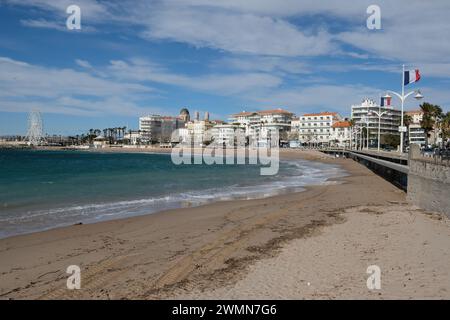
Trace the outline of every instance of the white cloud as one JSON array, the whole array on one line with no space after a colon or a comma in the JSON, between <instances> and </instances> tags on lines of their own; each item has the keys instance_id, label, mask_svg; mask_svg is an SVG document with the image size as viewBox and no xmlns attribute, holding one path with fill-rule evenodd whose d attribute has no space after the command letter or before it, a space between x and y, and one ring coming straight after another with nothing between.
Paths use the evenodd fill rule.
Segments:
<instances>
[{"instance_id":1,"label":"white cloud","mask_svg":"<svg viewBox=\"0 0 450 320\"><path fill-rule=\"evenodd\" d=\"M249 99L257 102L262 105L284 106L294 113L301 114L313 111L335 111L339 112L344 116L349 116L351 105L359 103L364 97L376 98L382 90L380 89L359 85L330 85L316 84L311 86L275 90L264 95L249 97Z\"/></svg>"},{"instance_id":2,"label":"white cloud","mask_svg":"<svg viewBox=\"0 0 450 320\"><path fill-rule=\"evenodd\" d=\"M151 110L160 112L162 108L141 108L159 92L146 82L170 85L218 95L234 95L247 94L255 90L274 88L280 85L282 79L263 73L239 73L224 75L189 76L171 73L160 66L147 61L137 59L127 62L119 60L113 61L105 68L96 68L86 61L77 59L76 63L84 68L83 72L70 69L57 69L34 65L0 56L0 110L15 112L27 111L36 105L43 111L57 113L66 113L82 115L120 114L135 115L147 114Z\"/></svg>"},{"instance_id":3,"label":"white cloud","mask_svg":"<svg viewBox=\"0 0 450 320\"><path fill-rule=\"evenodd\" d=\"M140 28L142 37L151 41L169 40L227 52L226 57L217 59L220 69L231 68L224 73L213 73L192 76L173 72L161 65L139 59L111 61L108 67L96 68L87 61L78 59L76 63L85 72L40 67L5 58L0 58L2 70L0 77L0 108L18 108L23 99L36 97L55 101L64 106L63 112L87 112L83 99L77 99L78 95L92 97L92 111L103 113L102 102L117 106L114 112L121 112L119 105L139 113L135 98L153 92L146 82L176 86L210 94L236 97L267 105L285 105L299 112L313 108L337 110L347 114L350 104L358 102L363 96L378 97L379 89L356 85L340 85L309 83L294 89L283 89L285 76L293 77L297 74L317 75L316 80L321 77L320 71L345 72L359 70L368 70L399 73L399 61L419 67L425 77L447 78L450 73L450 43L447 39L450 29L450 21L447 17L450 7L449 0L436 0L431 3L417 0L377 1L382 11L382 31L370 31L366 29L366 7L374 1L365 0L345 4L341 1L293 0L276 1L268 0L187 0L112 2L81 0L77 3L82 9L82 23L115 25L120 24ZM5 3L34 7L56 14L56 20L45 18L22 20L23 24L33 27L57 29L65 23L65 9L72 1L31 0L27 1L9 0ZM329 58L345 56L359 60L355 63L347 60L340 64L332 60L321 65L308 64L307 59L312 56L325 56ZM435 93L441 103L448 103L448 90L429 89L430 102ZM345 23L344 29L332 30L335 22ZM316 15L328 16L317 23L311 19ZM56 109L56 105L52 102L48 108ZM388 58L390 63L378 63Z\"/></svg>"},{"instance_id":4,"label":"white cloud","mask_svg":"<svg viewBox=\"0 0 450 320\"><path fill-rule=\"evenodd\" d=\"M241 56L239 57L229 57L218 60L213 63L213 67L226 68L230 68L235 70L250 71L265 72L279 74L277 73L285 74L283 73L292 74L309 74L313 72L311 64L297 59L284 57L262 56Z\"/></svg>"},{"instance_id":5,"label":"white cloud","mask_svg":"<svg viewBox=\"0 0 450 320\"><path fill-rule=\"evenodd\" d=\"M88 61L80 59L76 59L75 61L77 65L78 65L83 68L91 69L92 67L92 66Z\"/></svg>"},{"instance_id":6,"label":"white cloud","mask_svg":"<svg viewBox=\"0 0 450 320\"><path fill-rule=\"evenodd\" d=\"M382 31L370 31L366 29L367 8L374 1L366 0L349 3L332 0L279 0L187 0L106 2L93 0L80 0L76 3L82 8L82 20L91 23L123 24L143 28L142 36L149 40L169 40L241 54L283 56L290 57L323 55L332 56L338 54L360 59L366 59L371 56L411 63L449 63L450 42L446 40L450 30L450 21L447 16L450 9L450 2L446 0L435 0L431 3L420 0L402 0L394 1L378 0L377 5L381 7ZM72 1L32 0L25 2L18 0L7 0L6 3L39 8L57 14L59 18L67 16L64 10ZM31 26L42 27L57 27L64 23L64 19L54 22L39 19L23 22ZM335 21L340 21L344 26L345 32L340 29L332 30ZM357 52L350 48L344 48L339 42L349 44L364 52ZM318 15L324 16L328 19L321 19L316 23L312 18ZM297 27L297 21L304 27ZM320 29L321 25L329 30Z\"/></svg>"},{"instance_id":7,"label":"white cloud","mask_svg":"<svg viewBox=\"0 0 450 320\"><path fill-rule=\"evenodd\" d=\"M334 49L330 41L330 37L326 31L321 31L313 35L305 35L293 25L281 19L244 13L237 14L228 12L203 11L198 9L184 8L175 10L169 8L156 10L148 20L148 30L142 33L146 39L167 39L175 41L184 42L200 47L207 47L224 50L230 52L263 55L288 56L298 56L321 55Z\"/></svg>"},{"instance_id":8,"label":"white cloud","mask_svg":"<svg viewBox=\"0 0 450 320\"><path fill-rule=\"evenodd\" d=\"M40 19L32 20L34 19L30 19L26 20L20 20L21 24L28 27L41 28L49 29L53 29L61 31L66 31L67 29L64 23L59 24L53 21L49 21L44 19Z\"/></svg>"},{"instance_id":9,"label":"white cloud","mask_svg":"<svg viewBox=\"0 0 450 320\"><path fill-rule=\"evenodd\" d=\"M50 68L34 65L4 57L0 57L0 106L0 110L14 112L29 111L33 106L37 106L43 111L55 113L64 113L82 115L131 114L138 115L149 110L139 107L138 100L154 92L153 88L141 84L129 82L120 82L101 78L86 72L80 72L69 69L62 69Z\"/></svg>"},{"instance_id":10,"label":"white cloud","mask_svg":"<svg viewBox=\"0 0 450 320\"><path fill-rule=\"evenodd\" d=\"M203 92L226 96L229 95L235 95L262 88L273 88L279 86L282 81L279 77L265 73L252 72L244 73L220 74L210 74L202 76L187 76L170 72L163 67L154 63L142 60L135 59L129 62L119 60L111 61L110 65L108 69L110 75L119 79L138 81L150 81L169 85L178 86Z\"/></svg>"},{"instance_id":11,"label":"white cloud","mask_svg":"<svg viewBox=\"0 0 450 320\"><path fill-rule=\"evenodd\" d=\"M69 16L66 12L67 7L74 4L78 5L81 9L82 20L85 18L92 21L104 21L110 17L110 10L114 7L107 3L94 0L79 0L75 1L71 0L29 0L25 1L21 0L4 0L6 4L30 7L37 8L49 12L56 14L59 18ZM65 23L65 19L62 19L61 23L64 25Z\"/></svg>"}]
</instances>

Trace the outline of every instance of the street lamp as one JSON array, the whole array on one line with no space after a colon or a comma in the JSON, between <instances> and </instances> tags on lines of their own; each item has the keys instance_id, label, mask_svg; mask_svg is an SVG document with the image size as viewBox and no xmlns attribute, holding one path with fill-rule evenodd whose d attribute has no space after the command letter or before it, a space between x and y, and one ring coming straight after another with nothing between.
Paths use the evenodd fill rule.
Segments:
<instances>
[{"instance_id":1,"label":"street lamp","mask_svg":"<svg viewBox=\"0 0 450 320\"><path fill-rule=\"evenodd\" d=\"M419 89L418 91L417 89L416 94L414 98L417 100L419 100L423 99L423 95L421 93Z\"/></svg>"},{"instance_id":2,"label":"street lamp","mask_svg":"<svg viewBox=\"0 0 450 320\"><path fill-rule=\"evenodd\" d=\"M407 98L416 92L415 99L419 100L423 99L423 95L421 94L420 90L415 90L405 94L405 65L403 65L402 91L401 94L398 93L394 91L390 91L390 89L388 92L393 94L397 96L401 101L401 124L399 129L400 133L400 145L399 152L403 154L403 141L404 137L403 135L405 131L406 133L406 129L404 126L404 103Z\"/></svg>"},{"instance_id":3,"label":"street lamp","mask_svg":"<svg viewBox=\"0 0 450 320\"><path fill-rule=\"evenodd\" d=\"M370 111L368 111L367 114L367 116L363 116L361 119L361 121L366 123L367 128L366 132L367 136L366 138L367 142L366 141L367 145L367 150L369 150L369 115ZM361 133L362 135L362 132Z\"/></svg>"},{"instance_id":4,"label":"street lamp","mask_svg":"<svg viewBox=\"0 0 450 320\"><path fill-rule=\"evenodd\" d=\"M389 111L385 111L381 112L381 105L379 108L379 112L373 111L370 112L370 114L374 114L379 117L378 126L378 137L377 141L378 141L377 151L380 152L380 144L381 126L381 117L384 115L390 115Z\"/></svg>"},{"instance_id":5,"label":"street lamp","mask_svg":"<svg viewBox=\"0 0 450 320\"><path fill-rule=\"evenodd\" d=\"M355 145L356 150L360 149L358 147L358 133L360 136L360 147L362 143L362 128L358 127L360 126L355 126L353 132L354 133Z\"/></svg>"}]
</instances>

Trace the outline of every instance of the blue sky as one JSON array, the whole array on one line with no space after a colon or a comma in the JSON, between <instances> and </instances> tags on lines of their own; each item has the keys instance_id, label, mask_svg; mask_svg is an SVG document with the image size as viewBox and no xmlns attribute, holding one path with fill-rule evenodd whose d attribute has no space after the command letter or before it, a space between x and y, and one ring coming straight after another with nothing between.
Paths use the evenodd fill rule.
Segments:
<instances>
[{"instance_id":1,"label":"blue sky","mask_svg":"<svg viewBox=\"0 0 450 320\"><path fill-rule=\"evenodd\" d=\"M401 67L403 63L421 70L423 80L407 89L420 88L427 101L441 105L445 111L450 109L450 43L447 38L450 33L450 1L438 0L428 3L421 1L356 1L266 0L219 0L113 1L77 0L70 1L32 0L6 0L0 3L0 134L25 134L27 112L35 107L42 112L45 131L51 134L77 134L93 128L124 126L137 129L139 115L154 114L176 115L183 106L192 111L209 111L213 118L227 119L230 114L244 110L256 110L281 107L298 114L317 111L336 111L348 117L351 104L358 104L365 96L377 99L387 89L399 91L401 87ZM66 9L71 3L81 7L81 31L71 31L66 28ZM370 30L366 28L367 6L376 3L381 8L382 30ZM412 99L406 104L408 110L418 108L417 102Z\"/></svg>"}]
</instances>

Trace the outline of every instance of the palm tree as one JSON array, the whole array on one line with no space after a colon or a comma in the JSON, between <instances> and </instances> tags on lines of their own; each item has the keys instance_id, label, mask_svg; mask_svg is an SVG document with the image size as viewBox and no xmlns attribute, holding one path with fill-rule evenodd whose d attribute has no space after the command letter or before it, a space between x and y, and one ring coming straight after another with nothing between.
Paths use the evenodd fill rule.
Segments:
<instances>
[{"instance_id":1,"label":"palm tree","mask_svg":"<svg viewBox=\"0 0 450 320\"><path fill-rule=\"evenodd\" d=\"M450 112L447 112L442 118L441 128L442 132L442 137L444 144L446 140L450 139Z\"/></svg>"},{"instance_id":2,"label":"palm tree","mask_svg":"<svg viewBox=\"0 0 450 320\"><path fill-rule=\"evenodd\" d=\"M410 125L413 121L412 117L409 115L405 113L403 113L403 122L405 127L409 128ZM407 140L409 141L409 130L404 134L407 136Z\"/></svg>"},{"instance_id":3,"label":"palm tree","mask_svg":"<svg viewBox=\"0 0 450 320\"><path fill-rule=\"evenodd\" d=\"M353 137L352 138L353 133L353 129L356 124L356 123L355 119L351 119L350 121L349 119L350 129L350 149L352 149L352 145Z\"/></svg>"},{"instance_id":4,"label":"palm tree","mask_svg":"<svg viewBox=\"0 0 450 320\"><path fill-rule=\"evenodd\" d=\"M404 126L409 127L409 126L413 121L412 117L409 115L404 113L404 117L403 115L404 118L403 123L404 121Z\"/></svg>"},{"instance_id":5,"label":"palm tree","mask_svg":"<svg viewBox=\"0 0 450 320\"><path fill-rule=\"evenodd\" d=\"M90 144L92 144L94 133L94 129L89 129L88 140Z\"/></svg>"},{"instance_id":6,"label":"palm tree","mask_svg":"<svg viewBox=\"0 0 450 320\"><path fill-rule=\"evenodd\" d=\"M421 123L420 123L426 134L427 146L429 143L428 144L428 140L430 136L430 132L440 126L440 121L442 118L442 109L440 106L431 104L426 102L419 106L420 107L423 113L423 115Z\"/></svg>"}]
</instances>

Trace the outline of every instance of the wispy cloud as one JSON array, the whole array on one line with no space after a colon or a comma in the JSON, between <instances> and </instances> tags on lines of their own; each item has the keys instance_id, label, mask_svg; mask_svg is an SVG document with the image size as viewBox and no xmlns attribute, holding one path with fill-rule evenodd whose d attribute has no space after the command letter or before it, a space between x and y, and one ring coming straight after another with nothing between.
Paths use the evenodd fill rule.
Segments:
<instances>
[{"instance_id":1,"label":"wispy cloud","mask_svg":"<svg viewBox=\"0 0 450 320\"><path fill-rule=\"evenodd\" d=\"M271 88L279 86L282 81L279 77L265 73L251 72L243 72L223 74L211 74L195 76L189 76L168 71L162 66L152 62L140 59L134 59L130 61L116 60L111 62L107 69L110 75L118 79L138 81L148 81L175 86L179 86L207 93L212 93L218 95L236 95L257 89L266 88Z\"/></svg>"},{"instance_id":2,"label":"wispy cloud","mask_svg":"<svg viewBox=\"0 0 450 320\"><path fill-rule=\"evenodd\" d=\"M75 61L77 65L83 68L91 69L92 67L92 66L88 61L80 59L76 59Z\"/></svg>"},{"instance_id":3,"label":"wispy cloud","mask_svg":"<svg viewBox=\"0 0 450 320\"><path fill-rule=\"evenodd\" d=\"M57 69L34 65L4 57L0 57L0 107L1 111L16 112L29 111L32 107L39 106L41 110L45 112L84 115L127 114L133 114L138 115L149 110L142 107L139 103L144 97L149 97L155 90L149 86L131 82L117 81L101 78L87 72L81 72L70 69Z\"/></svg>"}]
</instances>

